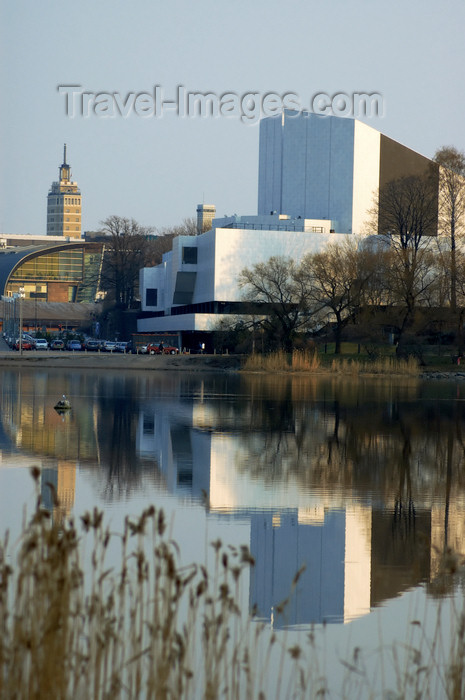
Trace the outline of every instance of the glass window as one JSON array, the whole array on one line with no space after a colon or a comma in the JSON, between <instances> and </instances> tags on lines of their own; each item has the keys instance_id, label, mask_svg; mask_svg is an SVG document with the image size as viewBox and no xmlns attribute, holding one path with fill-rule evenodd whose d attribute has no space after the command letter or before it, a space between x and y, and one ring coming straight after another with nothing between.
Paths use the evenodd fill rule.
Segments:
<instances>
[{"instance_id":1,"label":"glass window","mask_svg":"<svg viewBox=\"0 0 465 700\"><path fill-rule=\"evenodd\" d=\"M182 248L182 263L187 264L197 264L197 247L190 246L186 246Z\"/></svg>"}]
</instances>

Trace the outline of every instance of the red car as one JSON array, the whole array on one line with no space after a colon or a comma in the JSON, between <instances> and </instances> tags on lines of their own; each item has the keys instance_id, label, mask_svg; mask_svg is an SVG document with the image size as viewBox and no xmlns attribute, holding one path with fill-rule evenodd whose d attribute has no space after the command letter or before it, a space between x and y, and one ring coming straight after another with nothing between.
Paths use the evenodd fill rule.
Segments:
<instances>
[{"instance_id":1,"label":"red car","mask_svg":"<svg viewBox=\"0 0 465 700\"><path fill-rule=\"evenodd\" d=\"M176 347L167 345L152 343L147 346L147 353L152 355L159 354L169 354L174 355L179 353L179 349Z\"/></svg>"},{"instance_id":2,"label":"red car","mask_svg":"<svg viewBox=\"0 0 465 700\"><path fill-rule=\"evenodd\" d=\"M29 341L23 339L21 345L22 350L32 350L34 347L33 343ZM18 350L20 349L19 339L15 345L15 349Z\"/></svg>"}]
</instances>

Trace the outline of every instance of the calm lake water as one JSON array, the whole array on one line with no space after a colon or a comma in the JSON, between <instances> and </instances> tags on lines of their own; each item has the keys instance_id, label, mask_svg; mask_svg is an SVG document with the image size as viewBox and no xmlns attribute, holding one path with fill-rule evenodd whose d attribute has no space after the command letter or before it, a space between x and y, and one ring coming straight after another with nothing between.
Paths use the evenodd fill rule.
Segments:
<instances>
[{"instance_id":1,"label":"calm lake water","mask_svg":"<svg viewBox=\"0 0 465 700\"><path fill-rule=\"evenodd\" d=\"M436 615L438 601L456 601L462 590L460 579L442 579L439 564L446 545L463 553L465 528L465 384L406 379L366 381L281 376L211 375L176 373L27 371L22 369L0 373L1 420L0 425L0 527L18 535L25 507L32 508L33 488L28 467L40 466L42 498L58 519L99 505L115 530L119 530L126 514L138 515L149 502L165 509L184 562L206 562L211 541L218 537L227 544L248 544L257 564L246 578L243 606L257 609L257 617L291 640L293 634L324 623L327 646L326 661L344 656L355 645L377 646L381 619L384 637L403 636L408 619ZM285 614L278 614L275 607L288 595L295 572L306 567ZM69 397L73 410L61 416L52 408L63 393ZM55 484L62 505L54 510L47 482Z\"/></svg>"}]
</instances>

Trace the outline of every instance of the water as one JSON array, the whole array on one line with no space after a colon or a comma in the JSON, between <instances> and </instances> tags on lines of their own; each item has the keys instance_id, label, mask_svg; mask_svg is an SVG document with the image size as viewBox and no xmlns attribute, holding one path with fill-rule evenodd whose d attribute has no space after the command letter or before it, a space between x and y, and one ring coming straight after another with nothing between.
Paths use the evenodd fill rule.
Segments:
<instances>
[{"instance_id":1,"label":"water","mask_svg":"<svg viewBox=\"0 0 465 700\"><path fill-rule=\"evenodd\" d=\"M99 505L115 530L120 529L126 514L138 515L149 502L165 509L184 562L208 562L211 541L220 538L225 544L248 545L257 563L246 579L242 605L288 639L314 625L326 627L326 661L350 654L355 645L378 646L380 618L385 638L402 637L412 619L429 617L435 625L438 601L449 600L454 606L461 594L460 577L443 579L440 560L446 547L464 552L465 511L463 458L465 447L465 386L450 382L422 382L408 379L367 381L294 377L122 372L70 372L13 370L0 373L1 418L0 527L18 535L25 504L31 509L34 489L28 472L31 465L40 466L42 499L58 519ZM289 605L280 614L279 603L288 596L295 573L305 567ZM63 393L71 400L72 410L60 416L52 407ZM54 484L61 504L54 508L47 483Z\"/></svg>"}]
</instances>

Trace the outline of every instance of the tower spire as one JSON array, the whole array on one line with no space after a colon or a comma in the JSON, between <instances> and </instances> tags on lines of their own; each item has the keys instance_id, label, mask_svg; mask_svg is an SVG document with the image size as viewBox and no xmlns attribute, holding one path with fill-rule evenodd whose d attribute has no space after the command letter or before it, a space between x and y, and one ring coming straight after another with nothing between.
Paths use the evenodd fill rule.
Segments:
<instances>
[{"instance_id":1,"label":"tower spire","mask_svg":"<svg viewBox=\"0 0 465 700\"><path fill-rule=\"evenodd\" d=\"M66 142L64 145L64 152L63 165L67 165L66 160Z\"/></svg>"}]
</instances>

